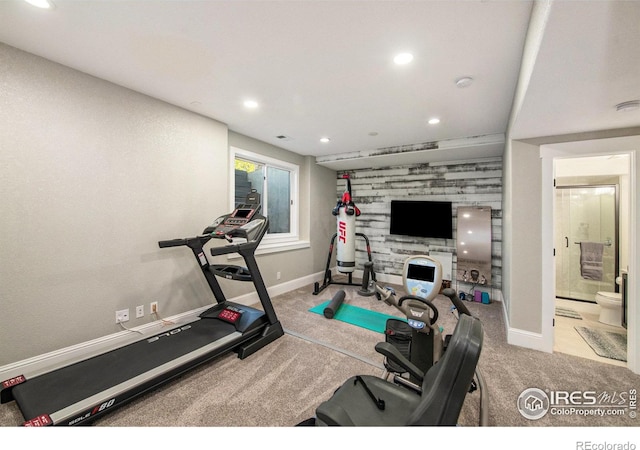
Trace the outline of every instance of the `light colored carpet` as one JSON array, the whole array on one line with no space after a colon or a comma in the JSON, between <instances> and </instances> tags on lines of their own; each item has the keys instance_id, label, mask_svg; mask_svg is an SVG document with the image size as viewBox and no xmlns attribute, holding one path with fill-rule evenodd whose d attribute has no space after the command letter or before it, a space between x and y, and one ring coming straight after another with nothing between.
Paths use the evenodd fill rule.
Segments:
<instances>
[{"instance_id":1,"label":"light colored carpet","mask_svg":"<svg viewBox=\"0 0 640 450\"><path fill-rule=\"evenodd\" d=\"M381 334L309 312L310 308L331 298L339 288L346 291L345 303L387 314L400 315L397 311L372 297L357 296L357 288L332 285L317 296L312 295L313 285L272 298L274 306L287 334L244 360L230 354L204 365L118 409L96 422L97 426L143 427L151 426L210 427L291 427L313 415L316 407L350 376L358 374L382 375L382 358L374 351L374 344L385 339ZM487 383L490 406L490 425L503 427L548 426L557 427L638 426L638 419L616 416L547 415L539 420L531 421L521 416L516 407L518 397L526 388L535 387L545 390L589 390L599 392L625 392L640 387L640 377L627 369L559 353L550 354L509 345L506 341L502 304L496 302L486 305L467 301L468 309L482 320L485 334L480 366ZM475 426L478 422L478 391L468 395L460 417L461 426ZM451 312L447 297L439 296L434 300L441 316L439 322L447 334L453 331L456 319ZM0 426L15 426L24 422L15 402L0 406Z\"/></svg>"}]
</instances>

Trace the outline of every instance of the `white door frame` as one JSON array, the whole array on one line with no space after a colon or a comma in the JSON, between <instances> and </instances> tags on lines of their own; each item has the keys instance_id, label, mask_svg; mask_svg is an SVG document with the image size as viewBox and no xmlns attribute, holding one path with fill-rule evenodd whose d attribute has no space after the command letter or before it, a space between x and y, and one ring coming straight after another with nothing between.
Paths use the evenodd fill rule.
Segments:
<instances>
[{"instance_id":1,"label":"white door frame","mask_svg":"<svg viewBox=\"0 0 640 450\"><path fill-rule=\"evenodd\" d=\"M640 373L640 346L637 345L638 333L637 327L640 322L640 309L637 304L640 297L638 291L639 284L636 277L640 272L640 251L638 251L638 222L639 202L637 177L640 152L640 135L630 137L616 138L558 144L541 145L540 149L542 180L541 218L542 222L541 247L542 255L542 343L545 351L552 352L554 340L553 320L555 307L555 262L553 253L554 243L554 188L553 184L554 172L554 159L560 157L579 157L625 153L630 155L630 173L629 252L628 311L628 336L627 367L635 373Z\"/></svg>"}]
</instances>

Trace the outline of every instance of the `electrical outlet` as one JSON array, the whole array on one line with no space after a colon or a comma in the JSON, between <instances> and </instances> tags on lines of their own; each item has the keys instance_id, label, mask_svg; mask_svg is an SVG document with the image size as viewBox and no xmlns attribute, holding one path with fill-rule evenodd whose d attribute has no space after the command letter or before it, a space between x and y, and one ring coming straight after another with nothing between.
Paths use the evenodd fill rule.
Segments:
<instances>
[{"instance_id":1,"label":"electrical outlet","mask_svg":"<svg viewBox=\"0 0 640 450\"><path fill-rule=\"evenodd\" d=\"M126 309L122 310L116 311L116 323L126 322L129 321L129 309Z\"/></svg>"},{"instance_id":2,"label":"electrical outlet","mask_svg":"<svg viewBox=\"0 0 640 450\"><path fill-rule=\"evenodd\" d=\"M276 274L276 279L279 280L281 279L281 273L279 270Z\"/></svg>"},{"instance_id":3,"label":"electrical outlet","mask_svg":"<svg viewBox=\"0 0 640 450\"><path fill-rule=\"evenodd\" d=\"M151 302L150 305L150 310L151 314L155 314L158 313L158 302Z\"/></svg>"},{"instance_id":4,"label":"electrical outlet","mask_svg":"<svg viewBox=\"0 0 640 450\"><path fill-rule=\"evenodd\" d=\"M136 307L136 318L140 318L144 316L144 305L140 305Z\"/></svg>"}]
</instances>

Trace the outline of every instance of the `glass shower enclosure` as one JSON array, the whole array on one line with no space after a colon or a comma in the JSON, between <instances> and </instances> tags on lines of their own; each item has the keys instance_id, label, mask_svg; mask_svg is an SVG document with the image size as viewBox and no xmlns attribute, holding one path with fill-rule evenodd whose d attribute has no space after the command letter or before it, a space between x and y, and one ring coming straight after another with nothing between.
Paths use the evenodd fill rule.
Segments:
<instances>
[{"instance_id":1,"label":"glass shower enclosure","mask_svg":"<svg viewBox=\"0 0 640 450\"><path fill-rule=\"evenodd\" d=\"M618 272L618 202L616 185L591 185L589 186L557 186L555 192L555 223L556 297L584 301L595 302L595 296L598 291L618 292L618 285L614 282Z\"/></svg>"}]
</instances>

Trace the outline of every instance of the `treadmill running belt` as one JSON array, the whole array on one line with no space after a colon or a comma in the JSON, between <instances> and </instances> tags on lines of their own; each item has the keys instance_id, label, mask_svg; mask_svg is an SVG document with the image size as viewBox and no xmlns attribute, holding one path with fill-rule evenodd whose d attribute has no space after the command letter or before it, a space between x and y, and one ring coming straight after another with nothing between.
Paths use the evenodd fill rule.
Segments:
<instances>
[{"instance_id":1,"label":"treadmill running belt","mask_svg":"<svg viewBox=\"0 0 640 450\"><path fill-rule=\"evenodd\" d=\"M192 323L179 326L165 332L71 365L56 370L28 380L24 383L13 388L13 395L26 419L33 418L43 414L52 414L83 400L148 372L207 346L211 347L205 354L215 351L220 354L231 349L238 343L237 339L231 339L231 334L237 334L234 325L217 320L202 319ZM177 368L169 364L164 372ZM221 339L221 344L216 347L215 343ZM229 334L230 339L222 339ZM158 374L152 374L150 380ZM194 356L202 357L201 353Z\"/></svg>"}]
</instances>

